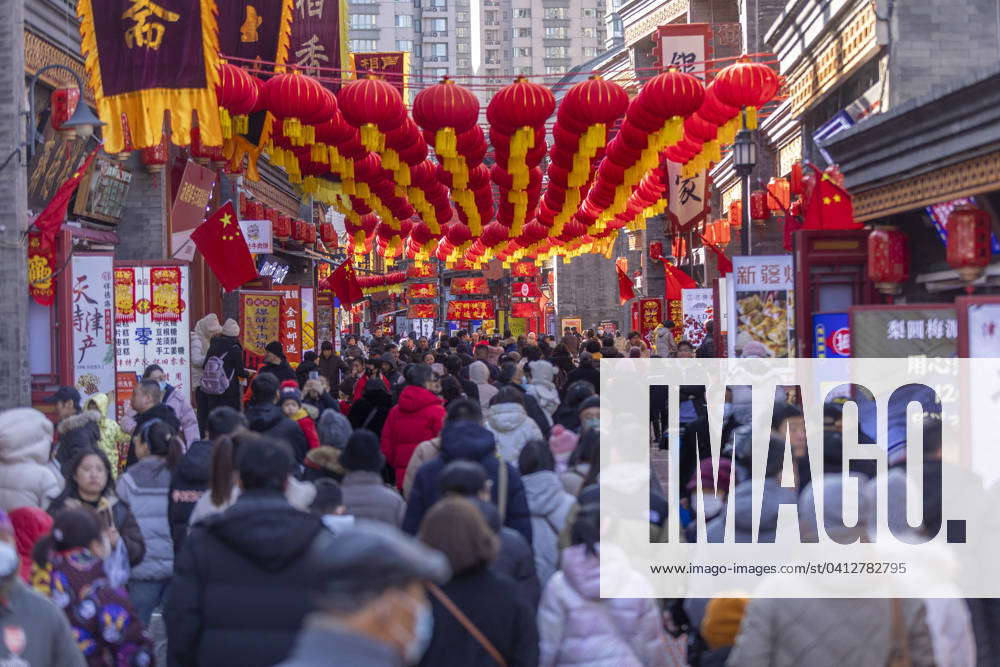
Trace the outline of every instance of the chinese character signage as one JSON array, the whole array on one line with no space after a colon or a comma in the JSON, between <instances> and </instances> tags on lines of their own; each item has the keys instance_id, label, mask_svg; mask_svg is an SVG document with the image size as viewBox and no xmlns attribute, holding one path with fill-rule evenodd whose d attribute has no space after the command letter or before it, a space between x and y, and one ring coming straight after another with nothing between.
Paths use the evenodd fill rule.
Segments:
<instances>
[{"instance_id":1,"label":"chinese character signage","mask_svg":"<svg viewBox=\"0 0 1000 667\"><path fill-rule=\"evenodd\" d=\"M407 317L413 319L432 319L437 317L437 304L411 304L408 309L407 313Z\"/></svg>"},{"instance_id":2,"label":"chinese character signage","mask_svg":"<svg viewBox=\"0 0 1000 667\"><path fill-rule=\"evenodd\" d=\"M334 315L333 300L332 293L328 290L318 290L315 295L316 307L316 337L319 342L332 341L338 354L339 354L339 336L334 336L334 324L333 319Z\"/></svg>"},{"instance_id":3,"label":"chinese character signage","mask_svg":"<svg viewBox=\"0 0 1000 667\"><path fill-rule=\"evenodd\" d=\"M637 302L639 330L641 336L645 338L663 321L663 314L662 303L660 299L639 299Z\"/></svg>"},{"instance_id":4,"label":"chinese character signage","mask_svg":"<svg viewBox=\"0 0 1000 667\"><path fill-rule=\"evenodd\" d=\"M219 23L219 47L221 54L250 60L259 59L265 62L285 63L288 55L290 25L296 0L271 0L267 2L260 2L256 0L216 0Z\"/></svg>"},{"instance_id":5,"label":"chinese character signage","mask_svg":"<svg viewBox=\"0 0 1000 667\"><path fill-rule=\"evenodd\" d=\"M450 286L451 293L457 295L471 295L488 294L487 280L483 277L472 277L470 278L456 278L452 279Z\"/></svg>"},{"instance_id":6,"label":"chinese character signage","mask_svg":"<svg viewBox=\"0 0 1000 667\"><path fill-rule=\"evenodd\" d=\"M535 283L527 282L514 282L512 285L512 296L516 298L537 298L542 297L542 294L538 287Z\"/></svg>"},{"instance_id":7,"label":"chinese character signage","mask_svg":"<svg viewBox=\"0 0 1000 667\"><path fill-rule=\"evenodd\" d=\"M449 301L446 320L477 320L490 319L495 316L494 307L492 300L486 299L481 300L457 301Z\"/></svg>"},{"instance_id":8,"label":"chinese character signage","mask_svg":"<svg viewBox=\"0 0 1000 667\"><path fill-rule=\"evenodd\" d=\"M412 283L408 285L407 297L411 299L424 299L435 298L438 296L437 285L436 283L429 282L425 283Z\"/></svg>"},{"instance_id":9,"label":"chinese character signage","mask_svg":"<svg viewBox=\"0 0 1000 667\"><path fill-rule=\"evenodd\" d=\"M962 297L956 302L960 307L967 304L967 351L965 355L971 358L994 357L1000 357L1000 301L996 301L994 297Z\"/></svg>"},{"instance_id":10,"label":"chinese character signage","mask_svg":"<svg viewBox=\"0 0 1000 667\"><path fill-rule=\"evenodd\" d=\"M511 317L535 318L540 316L540 311L537 302L527 301L523 301L519 302L515 302L511 304Z\"/></svg>"},{"instance_id":11,"label":"chinese character signage","mask_svg":"<svg viewBox=\"0 0 1000 667\"><path fill-rule=\"evenodd\" d=\"M105 151L109 154L158 145L163 137L165 111L171 113L170 140L174 145L185 146L191 143L190 129L193 112L197 112L202 145L221 146L222 136L215 90L219 60L215 3L202 0L80 0L77 4L82 45L90 86L94 92L98 114L103 122L102 135ZM126 146L125 122L132 146Z\"/></svg>"},{"instance_id":12,"label":"chinese character signage","mask_svg":"<svg viewBox=\"0 0 1000 667\"><path fill-rule=\"evenodd\" d=\"M682 337L691 343L696 348L700 347L706 336L705 323L713 319L714 314L713 299L713 290L709 288L687 288L681 290L681 316L679 320L674 320L679 329L683 330Z\"/></svg>"},{"instance_id":13,"label":"chinese character signage","mask_svg":"<svg viewBox=\"0 0 1000 667\"><path fill-rule=\"evenodd\" d=\"M338 77L329 75L329 70L322 72L318 68L334 68L338 71L343 67L346 54L346 45L342 41L342 21L341 10L348 3L332 0L295 0L291 31L291 43L288 62L298 66L306 74L314 76L324 75L336 81ZM324 81L324 85L333 90L339 89L339 83Z\"/></svg>"},{"instance_id":14,"label":"chinese character signage","mask_svg":"<svg viewBox=\"0 0 1000 667\"><path fill-rule=\"evenodd\" d=\"M148 364L159 364L163 369L166 381L186 396L190 391L190 313L187 304L189 297L189 269L186 265L172 266L139 266L118 265L114 266L115 364L118 374L128 373L140 376ZM120 407L127 398L118 394L115 403Z\"/></svg>"},{"instance_id":15,"label":"chinese character signage","mask_svg":"<svg viewBox=\"0 0 1000 667\"><path fill-rule=\"evenodd\" d=\"M812 315L814 351L814 356L818 358L843 358L851 356L851 339L849 317L847 313L820 313Z\"/></svg>"},{"instance_id":16,"label":"chinese character signage","mask_svg":"<svg viewBox=\"0 0 1000 667\"><path fill-rule=\"evenodd\" d=\"M73 348L73 382L83 398L83 404L91 396L97 393L113 392L115 385L115 354L114 323L112 318L113 298L113 259L111 255L95 255L73 254L71 269L72 293L70 306Z\"/></svg>"},{"instance_id":17,"label":"chinese character signage","mask_svg":"<svg viewBox=\"0 0 1000 667\"><path fill-rule=\"evenodd\" d=\"M273 253L273 247L272 224L270 220L246 220L239 223L250 252L255 255ZM329 275L329 264L322 263L317 267L327 267L327 275Z\"/></svg>"},{"instance_id":18,"label":"chinese character signage","mask_svg":"<svg viewBox=\"0 0 1000 667\"><path fill-rule=\"evenodd\" d=\"M41 233L33 232L28 235L28 284L30 296L39 304L45 306L51 306L55 298L55 279L53 275L55 267L55 249L52 245L44 246L41 242Z\"/></svg>"},{"instance_id":19,"label":"chinese character signage","mask_svg":"<svg viewBox=\"0 0 1000 667\"><path fill-rule=\"evenodd\" d=\"M791 256L785 255L767 256L733 257L733 273L727 283L729 291L729 335L727 341L729 357L789 357L794 355L794 268Z\"/></svg>"},{"instance_id":20,"label":"chinese character signage","mask_svg":"<svg viewBox=\"0 0 1000 667\"><path fill-rule=\"evenodd\" d=\"M315 351L317 346L315 334L316 330L314 303L316 289L309 287L301 287L301 294L302 320L302 343L301 348L303 352L311 350Z\"/></svg>"},{"instance_id":21,"label":"chinese character signage","mask_svg":"<svg viewBox=\"0 0 1000 667\"><path fill-rule=\"evenodd\" d=\"M289 285L274 289L281 293L280 341L288 361L291 365L296 366L302 359L301 305L301 298L300 285Z\"/></svg>"},{"instance_id":22,"label":"chinese character signage","mask_svg":"<svg viewBox=\"0 0 1000 667\"><path fill-rule=\"evenodd\" d=\"M259 356L265 355L265 348L270 342L279 340L282 295L280 293L254 292L243 291L240 295L241 299L241 321L240 326L243 347L249 353Z\"/></svg>"},{"instance_id":23,"label":"chinese character signage","mask_svg":"<svg viewBox=\"0 0 1000 667\"><path fill-rule=\"evenodd\" d=\"M617 321L606 320L602 320L598 325L598 329L602 334L607 335L614 335L618 330L618 326Z\"/></svg>"},{"instance_id":24,"label":"chinese character signage","mask_svg":"<svg viewBox=\"0 0 1000 667\"><path fill-rule=\"evenodd\" d=\"M850 336L852 356L858 358L937 357L955 357L957 352L958 326L956 308L950 304L944 307L933 304L908 304L903 305L855 306L850 309Z\"/></svg>"},{"instance_id":25,"label":"chinese character signage","mask_svg":"<svg viewBox=\"0 0 1000 667\"><path fill-rule=\"evenodd\" d=\"M515 277L532 277L538 275L539 269L537 265L532 262L517 262L511 265L511 275Z\"/></svg>"},{"instance_id":26,"label":"chinese character signage","mask_svg":"<svg viewBox=\"0 0 1000 667\"><path fill-rule=\"evenodd\" d=\"M407 278L426 278L435 277L437 274L436 267L432 264L424 264L420 265L412 265L407 270Z\"/></svg>"},{"instance_id":27,"label":"chinese character signage","mask_svg":"<svg viewBox=\"0 0 1000 667\"><path fill-rule=\"evenodd\" d=\"M684 330L681 326L683 308L681 299L667 299L667 319L674 323L675 325L672 331L675 343L680 341Z\"/></svg>"},{"instance_id":28,"label":"chinese character signage","mask_svg":"<svg viewBox=\"0 0 1000 667\"><path fill-rule=\"evenodd\" d=\"M359 78L364 77L366 72L371 72L395 86L400 93L404 100L406 100L406 81L409 66L408 59L409 54L405 52L391 52L363 53L357 52L351 54L352 66Z\"/></svg>"},{"instance_id":29,"label":"chinese character signage","mask_svg":"<svg viewBox=\"0 0 1000 667\"><path fill-rule=\"evenodd\" d=\"M212 196L215 184L215 172L188 159L170 213L170 249L172 258L188 261L192 261L196 249L194 243L189 241L191 234L205 219L207 207Z\"/></svg>"}]
</instances>

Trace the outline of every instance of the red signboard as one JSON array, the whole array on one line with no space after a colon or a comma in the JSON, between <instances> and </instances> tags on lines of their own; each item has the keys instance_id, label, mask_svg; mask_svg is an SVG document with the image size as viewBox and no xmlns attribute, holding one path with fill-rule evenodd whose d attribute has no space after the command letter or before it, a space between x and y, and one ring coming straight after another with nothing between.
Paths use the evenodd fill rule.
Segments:
<instances>
[{"instance_id":1,"label":"red signboard","mask_svg":"<svg viewBox=\"0 0 1000 667\"><path fill-rule=\"evenodd\" d=\"M411 299L423 299L436 298L438 295L437 288L437 284L432 282L427 282L425 283L412 283L408 285L407 297Z\"/></svg>"},{"instance_id":2,"label":"red signboard","mask_svg":"<svg viewBox=\"0 0 1000 667\"><path fill-rule=\"evenodd\" d=\"M431 264L424 264L422 265L416 265L410 266L407 270L407 278L424 278L435 277L437 274L436 267Z\"/></svg>"},{"instance_id":3,"label":"red signboard","mask_svg":"<svg viewBox=\"0 0 1000 667\"><path fill-rule=\"evenodd\" d=\"M512 285L512 296L518 298L537 298L543 295L535 283L525 282L514 282Z\"/></svg>"},{"instance_id":4,"label":"red signboard","mask_svg":"<svg viewBox=\"0 0 1000 667\"><path fill-rule=\"evenodd\" d=\"M407 317L412 319L431 318L437 318L437 304L413 304L409 306L407 313Z\"/></svg>"},{"instance_id":5,"label":"red signboard","mask_svg":"<svg viewBox=\"0 0 1000 667\"><path fill-rule=\"evenodd\" d=\"M55 250L53 244L45 245L41 243L41 234L37 232L28 234L28 265L29 295L39 304L45 306L51 306L55 298L55 279L53 275L55 268Z\"/></svg>"},{"instance_id":6,"label":"red signboard","mask_svg":"<svg viewBox=\"0 0 1000 667\"><path fill-rule=\"evenodd\" d=\"M515 277L530 277L537 276L539 272L539 269L537 265L531 262L517 262L512 265L511 270L511 275Z\"/></svg>"},{"instance_id":7,"label":"red signboard","mask_svg":"<svg viewBox=\"0 0 1000 667\"><path fill-rule=\"evenodd\" d=\"M684 331L684 327L682 326L683 318L682 301L679 299L670 299L668 302L668 317L675 324L673 331L675 342L679 342Z\"/></svg>"},{"instance_id":8,"label":"red signboard","mask_svg":"<svg viewBox=\"0 0 1000 667\"><path fill-rule=\"evenodd\" d=\"M540 316L540 311L538 306L538 302L526 301L516 302L511 305L511 317L535 318Z\"/></svg>"},{"instance_id":9,"label":"red signboard","mask_svg":"<svg viewBox=\"0 0 1000 667\"><path fill-rule=\"evenodd\" d=\"M663 318L662 303L660 299L640 299L638 302L638 321L640 334L645 338L659 325Z\"/></svg>"},{"instance_id":10,"label":"red signboard","mask_svg":"<svg viewBox=\"0 0 1000 667\"><path fill-rule=\"evenodd\" d=\"M458 301L449 301L446 320L472 320L492 319L496 316L492 300L486 299L480 300Z\"/></svg>"},{"instance_id":11,"label":"red signboard","mask_svg":"<svg viewBox=\"0 0 1000 667\"><path fill-rule=\"evenodd\" d=\"M469 278L456 278L451 280L451 293L457 295L469 295L488 294L488 289L487 280L483 277L473 277Z\"/></svg>"},{"instance_id":12,"label":"red signboard","mask_svg":"<svg viewBox=\"0 0 1000 667\"><path fill-rule=\"evenodd\" d=\"M400 93L404 100L406 99L405 82L407 71L407 52L366 52L350 54L359 79L365 77L368 71L394 85Z\"/></svg>"}]
</instances>

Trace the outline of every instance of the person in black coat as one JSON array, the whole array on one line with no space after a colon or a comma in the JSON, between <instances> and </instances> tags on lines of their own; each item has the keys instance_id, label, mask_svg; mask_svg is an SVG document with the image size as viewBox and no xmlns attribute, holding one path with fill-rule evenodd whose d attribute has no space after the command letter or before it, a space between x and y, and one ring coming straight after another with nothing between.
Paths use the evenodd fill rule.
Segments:
<instances>
[{"instance_id":1,"label":"person in black coat","mask_svg":"<svg viewBox=\"0 0 1000 667\"><path fill-rule=\"evenodd\" d=\"M340 384L342 376L349 368L348 365L343 358L335 353L334 347L331 341L323 341L321 348L320 354L316 361L321 376L325 377L330 387L335 390Z\"/></svg>"},{"instance_id":2,"label":"person in black coat","mask_svg":"<svg viewBox=\"0 0 1000 667\"><path fill-rule=\"evenodd\" d=\"M579 434L580 428L579 407L582 402L591 396L595 395L595 391L592 385L586 381L579 381L568 386L563 400L557 408L553 418L554 423L561 425L566 429Z\"/></svg>"},{"instance_id":3,"label":"person in black coat","mask_svg":"<svg viewBox=\"0 0 1000 667\"><path fill-rule=\"evenodd\" d=\"M518 594L517 584L508 576L498 573L490 566L497 556L500 542L476 506L464 498L450 497L442 500L431 508L420 527L419 540L447 556L453 572L451 580L440 587L443 593L474 624L510 667L537 666L539 657L539 639L534 609ZM434 629L431 641L419 665L426 666L461 665L465 667L495 667L496 661L462 624L435 596L431 596L434 620Z\"/></svg>"},{"instance_id":4,"label":"person in black coat","mask_svg":"<svg viewBox=\"0 0 1000 667\"><path fill-rule=\"evenodd\" d=\"M600 373L599 368L595 367L592 355L588 352L582 352L579 361L579 366L568 374L566 383L571 384L578 381L586 381L591 383L596 393L600 394Z\"/></svg>"},{"instance_id":5,"label":"person in black coat","mask_svg":"<svg viewBox=\"0 0 1000 667\"><path fill-rule=\"evenodd\" d=\"M303 353L302 361L294 370L299 386L300 390L304 388L305 383L310 379L310 374L315 372L317 378L320 373L317 361L317 356L314 351L310 350Z\"/></svg>"},{"instance_id":6,"label":"person in black coat","mask_svg":"<svg viewBox=\"0 0 1000 667\"><path fill-rule=\"evenodd\" d=\"M212 470L213 446L215 439L247 426L246 420L242 414L227 406L214 409L207 419L207 440L200 440L193 443L172 472L168 496L168 518L176 558L179 554L188 533L189 519L196 503L209 490Z\"/></svg>"},{"instance_id":7,"label":"person in black coat","mask_svg":"<svg viewBox=\"0 0 1000 667\"><path fill-rule=\"evenodd\" d=\"M242 492L233 506L194 525L175 563L175 570L166 605L169 664L191 666L239 665L243 667L270 666L283 661L291 652L295 636L307 614L314 611L316 586L323 581L324 555L337 548L333 533L324 529L320 517L294 509L284 498L283 489L295 463L284 445L257 436L241 445L236 461Z\"/></svg>"},{"instance_id":8,"label":"person in black coat","mask_svg":"<svg viewBox=\"0 0 1000 667\"><path fill-rule=\"evenodd\" d=\"M365 428L381 436L381 431L387 417L393 405L391 396L379 373L376 372L368 378L362 397L351 405L348 418L353 428Z\"/></svg>"},{"instance_id":9,"label":"person in black coat","mask_svg":"<svg viewBox=\"0 0 1000 667\"><path fill-rule=\"evenodd\" d=\"M477 403L470 407L471 399L456 399L449 408L449 415L441 432L441 450L438 456L420 467L415 478L409 497L402 527L407 533L416 534L427 511L440 497L439 478L445 466L453 460L475 461L483 466L492 481L491 498L496 505L500 488L500 463L493 434L476 422L464 419L456 420L453 416L464 410L471 414L482 412ZM516 467L504 461L506 469L506 504L503 524L520 532L530 545L532 538L531 517L523 484Z\"/></svg>"},{"instance_id":10,"label":"person in black coat","mask_svg":"<svg viewBox=\"0 0 1000 667\"><path fill-rule=\"evenodd\" d=\"M205 357L207 365L209 359L216 357L220 358L223 364L223 371L229 380L228 388L221 394L215 395L206 393L203 389L199 388L198 395L198 401L199 420L203 423L216 407L227 406L237 410L241 409L241 393L240 379L247 376L243 356L244 352L238 338L239 334L239 326L231 319L224 324L222 334L212 337Z\"/></svg>"},{"instance_id":11,"label":"person in black coat","mask_svg":"<svg viewBox=\"0 0 1000 667\"><path fill-rule=\"evenodd\" d=\"M457 355L448 355L444 360L443 364L448 374L456 379L461 387L463 393L471 399L479 400L479 394L477 385L469 380L467 376L463 378L461 375L463 368L462 359Z\"/></svg>"},{"instance_id":12,"label":"person in black coat","mask_svg":"<svg viewBox=\"0 0 1000 667\"><path fill-rule=\"evenodd\" d=\"M509 361L502 364L500 378L496 388L499 390L506 386L512 387L518 391L523 399L525 411L529 417L537 424L545 440L548 440L552 424L548 416L540 406L535 398L527 393L522 383L524 379L524 369L515 362Z\"/></svg>"},{"instance_id":13,"label":"person in black coat","mask_svg":"<svg viewBox=\"0 0 1000 667\"><path fill-rule=\"evenodd\" d=\"M258 369L258 373L270 373L279 379L279 383L288 380L298 381L295 371L290 365L280 344L278 341L272 341L265 347L264 364Z\"/></svg>"},{"instance_id":14,"label":"person in black coat","mask_svg":"<svg viewBox=\"0 0 1000 667\"><path fill-rule=\"evenodd\" d=\"M287 417L275 403L278 397L278 379L270 373L261 373L255 377L252 387L252 398L244 414L248 425L251 430L279 439L291 447L295 459L299 464L303 461L309 449L309 444L302 430L296 422Z\"/></svg>"}]
</instances>

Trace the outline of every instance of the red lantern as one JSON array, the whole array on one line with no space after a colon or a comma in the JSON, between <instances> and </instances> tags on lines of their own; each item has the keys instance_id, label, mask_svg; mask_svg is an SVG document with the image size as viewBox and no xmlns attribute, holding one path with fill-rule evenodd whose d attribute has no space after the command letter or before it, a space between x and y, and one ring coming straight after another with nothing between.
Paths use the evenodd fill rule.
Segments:
<instances>
[{"instance_id":1,"label":"red lantern","mask_svg":"<svg viewBox=\"0 0 1000 667\"><path fill-rule=\"evenodd\" d=\"M733 107L745 108L747 112L746 125L747 129L757 129L757 109L772 99L780 86L780 80L776 72L770 67L761 63L752 62L745 56L738 61L724 68L714 78L714 90L720 101Z\"/></svg>"},{"instance_id":2,"label":"red lantern","mask_svg":"<svg viewBox=\"0 0 1000 667\"><path fill-rule=\"evenodd\" d=\"M275 223L274 221L274 229L273 233L276 238L283 240L287 240L292 234L293 225L291 216L278 213Z\"/></svg>"},{"instance_id":3,"label":"red lantern","mask_svg":"<svg viewBox=\"0 0 1000 667\"><path fill-rule=\"evenodd\" d=\"M61 88L53 91L51 95L50 103L51 107L51 124L54 130L61 131L62 124L70 119L75 111L80 99L80 90L77 88ZM69 135L75 135L75 129L65 131L64 134Z\"/></svg>"},{"instance_id":4,"label":"red lantern","mask_svg":"<svg viewBox=\"0 0 1000 667\"><path fill-rule=\"evenodd\" d=\"M957 271L963 281L971 282L983 275L991 257L991 222L989 213L970 204L963 204L952 211L947 220L947 251L946 256L948 264Z\"/></svg>"},{"instance_id":5,"label":"red lantern","mask_svg":"<svg viewBox=\"0 0 1000 667\"><path fill-rule=\"evenodd\" d=\"M734 200L729 204L728 215L728 220L731 228L738 229L742 228L742 201L738 200Z\"/></svg>"},{"instance_id":6,"label":"red lantern","mask_svg":"<svg viewBox=\"0 0 1000 667\"><path fill-rule=\"evenodd\" d=\"M790 185L788 179L779 177L769 179L767 188L770 193L768 200L768 208L773 211L777 211L784 213L789 208L791 201Z\"/></svg>"},{"instance_id":7,"label":"red lantern","mask_svg":"<svg viewBox=\"0 0 1000 667\"><path fill-rule=\"evenodd\" d=\"M159 144L142 149L140 156L142 162L148 171L153 174L159 173L163 171L169 159L169 149L165 135Z\"/></svg>"},{"instance_id":8,"label":"red lantern","mask_svg":"<svg viewBox=\"0 0 1000 667\"><path fill-rule=\"evenodd\" d=\"M909 277L909 254L907 237L898 227L878 227L871 232L868 239L868 276L875 284L876 289L885 294L899 294L902 290L902 285Z\"/></svg>"},{"instance_id":9,"label":"red lantern","mask_svg":"<svg viewBox=\"0 0 1000 667\"><path fill-rule=\"evenodd\" d=\"M610 125L623 116L628 106L628 97L623 88L616 83L605 80L599 76L594 76L589 79L572 86L566 93L560 103L557 115L557 123L569 128L583 129L576 134L582 134L590 125L601 124Z\"/></svg>"},{"instance_id":10,"label":"red lantern","mask_svg":"<svg viewBox=\"0 0 1000 667\"><path fill-rule=\"evenodd\" d=\"M641 108L662 120L677 117L687 117L696 111L701 105L704 99L704 85L698 78L675 69L669 70L652 78L645 84L636 100Z\"/></svg>"},{"instance_id":11,"label":"red lantern","mask_svg":"<svg viewBox=\"0 0 1000 667\"><path fill-rule=\"evenodd\" d=\"M295 71L295 72L275 75L264 84L263 95L266 108L277 118L282 121L282 133L292 140L293 145L304 145L311 143L309 133L303 127L326 121L337 109L337 103L332 94L315 79Z\"/></svg>"},{"instance_id":12,"label":"red lantern","mask_svg":"<svg viewBox=\"0 0 1000 667\"><path fill-rule=\"evenodd\" d=\"M792 164L790 173L789 186L790 194L798 196L804 195L805 187L804 174L802 165L799 161Z\"/></svg>"},{"instance_id":13,"label":"red lantern","mask_svg":"<svg viewBox=\"0 0 1000 667\"><path fill-rule=\"evenodd\" d=\"M248 131L248 114L255 110L260 97L260 87L253 77L243 69L227 63L222 63L219 67L219 82L216 86L216 92L220 111L220 115L224 136L228 138L235 133L239 135Z\"/></svg>"},{"instance_id":14,"label":"red lantern","mask_svg":"<svg viewBox=\"0 0 1000 667\"><path fill-rule=\"evenodd\" d=\"M444 157L456 157L455 148L455 137L474 127L478 119L480 105L475 95L466 88L457 85L446 77L441 83L430 86L419 92L414 99L412 111L414 121L426 131L434 134L434 144L438 152Z\"/></svg>"},{"instance_id":15,"label":"red lantern","mask_svg":"<svg viewBox=\"0 0 1000 667\"><path fill-rule=\"evenodd\" d=\"M752 220L761 224L770 217L770 211L767 205L767 194L762 190L756 190L751 193L749 198L750 210L750 216Z\"/></svg>"},{"instance_id":16,"label":"red lantern","mask_svg":"<svg viewBox=\"0 0 1000 667\"><path fill-rule=\"evenodd\" d=\"M360 130L362 144L370 151L380 151L384 149L385 134L401 124L407 116L402 97L396 87L384 80L376 78L366 78L349 83L341 88L338 97L342 112L347 121Z\"/></svg>"},{"instance_id":17,"label":"red lantern","mask_svg":"<svg viewBox=\"0 0 1000 667\"><path fill-rule=\"evenodd\" d=\"M337 247L338 240L335 228L333 224L329 222L323 222L320 226L320 236L324 245L333 248Z\"/></svg>"},{"instance_id":18,"label":"red lantern","mask_svg":"<svg viewBox=\"0 0 1000 667\"><path fill-rule=\"evenodd\" d=\"M654 241L649 244L649 254L650 258L654 259L658 259L663 257L663 243L660 241Z\"/></svg>"},{"instance_id":19,"label":"red lantern","mask_svg":"<svg viewBox=\"0 0 1000 667\"><path fill-rule=\"evenodd\" d=\"M487 121L505 134L512 134L521 127L540 127L551 115L555 108L555 99L551 90L544 86L534 83L523 77L518 77L515 82L503 88L494 95L487 108Z\"/></svg>"}]
</instances>

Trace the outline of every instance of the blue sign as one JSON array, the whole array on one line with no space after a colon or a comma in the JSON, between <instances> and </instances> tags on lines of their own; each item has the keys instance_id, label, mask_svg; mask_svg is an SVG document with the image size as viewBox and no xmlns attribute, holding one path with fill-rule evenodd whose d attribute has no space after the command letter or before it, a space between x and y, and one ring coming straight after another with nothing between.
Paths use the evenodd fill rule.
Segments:
<instances>
[{"instance_id":1,"label":"blue sign","mask_svg":"<svg viewBox=\"0 0 1000 667\"><path fill-rule=\"evenodd\" d=\"M812 323L814 346L814 358L845 358L851 356L849 317L847 313L820 313L812 315Z\"/></svg>"}]
</instances>

